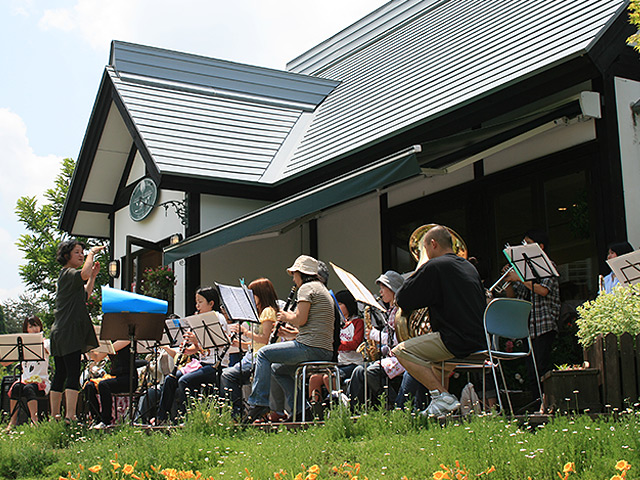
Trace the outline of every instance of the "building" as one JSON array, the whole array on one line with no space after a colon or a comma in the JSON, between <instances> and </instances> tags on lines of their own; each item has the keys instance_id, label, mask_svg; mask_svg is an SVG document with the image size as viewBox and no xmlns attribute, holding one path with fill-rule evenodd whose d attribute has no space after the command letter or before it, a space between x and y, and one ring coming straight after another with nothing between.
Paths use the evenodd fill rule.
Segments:
<instances>
[{"instance_id":1,"label":"building","mask_svg":"<svg viewBox=\"0 0 640 480\"><path fill-rule=\"evenodd\" d=\"M597 274L609 271L604 263L608 242L627 239L639 247L640 161L640 67L638 56L625 42L634 29L628 24L625 0L540 0L526 7L514 0L473 1L394 0L289 63L284 72L122 42L113 43L61 220L61 227L72 234L110 238L113 258L123 265L115 287L133 289L144 267L173 264L179 279L174 308L177 313L190 313L195 289L200 285L269 276L284 297L291 283L284 270L298 254L307 253L346 268L371 287L381 270L412 270L407 240L416 226L439 222L459 232L471 252L488 266L488 281L498 277L505 243L518 244L525 230L535 225L549 230L549 254L559 266L563 282L571 282L583 299L595 292ZM181 241L169 246L173 234ZM329 286L342 288L334 278Z\"/></svg>"}]
</instances>

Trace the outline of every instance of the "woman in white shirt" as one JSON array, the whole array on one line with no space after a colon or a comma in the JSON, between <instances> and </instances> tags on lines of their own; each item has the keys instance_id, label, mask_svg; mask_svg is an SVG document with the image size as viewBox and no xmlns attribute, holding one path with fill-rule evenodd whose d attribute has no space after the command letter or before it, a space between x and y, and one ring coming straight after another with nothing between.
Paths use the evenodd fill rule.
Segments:
<instances>
[{"instance_id":1,"label":"woman in white shirt","mask_svg":"<svg viewBox=\"0 0 640 480\"><path fill-rule=\"evenodd\" d=\"M21 367L22 369L21 378L13 384L9 391L11 412L13 412L7 430L9 430L17 424L18 414L17 401L22 397L26 400L31 420L34 424L38 423L38 411L37 398L46 396L49 392L50 388L50 383L48 371L49 361L49 340L45 338L44 345L44 361L23 361ZM23 324L23 333L41 333L43 327L40 319L36 315L26 319Z\"/></svg>"}]
</instances>

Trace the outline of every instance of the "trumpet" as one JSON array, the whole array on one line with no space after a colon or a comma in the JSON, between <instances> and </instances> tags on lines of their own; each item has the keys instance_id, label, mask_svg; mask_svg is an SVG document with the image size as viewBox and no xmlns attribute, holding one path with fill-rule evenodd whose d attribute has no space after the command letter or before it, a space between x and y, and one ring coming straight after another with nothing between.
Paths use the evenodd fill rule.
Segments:
<instances>
[{"instance_id":1,"label":"trumpet","mask_svg":"<svg viewBox=\"0 0 640 480\"><path fill-rule=\"evenodd\" d=\"M508 288L512 281L505 280L509 273L514 270L513 266L510 266L494 284L489 289L490 292L496 294L500 294L504 292Z\"/></svg>"}]
</instances>

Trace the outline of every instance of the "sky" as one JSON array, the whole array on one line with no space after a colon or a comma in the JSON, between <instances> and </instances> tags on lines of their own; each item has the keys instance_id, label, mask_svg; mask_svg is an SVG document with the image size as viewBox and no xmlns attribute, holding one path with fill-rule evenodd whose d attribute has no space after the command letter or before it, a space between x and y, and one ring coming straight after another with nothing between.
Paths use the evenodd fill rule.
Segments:
<instances>
[{"instance_id":1,"label":"sky","mask_svg":"<svg viewBox=\"0 0 640 480\"><path fill-rule=\"evenodd\" d=\"M388 0L325 0L321 2L293 0L0 0L0 204L0 264L4 268L0 280L0 303L26 292L17 271L23 256L14 243L25 231L15 215L16 200L22 196L35 196L42 202L41 194L52 186L64 157L77 158L96 96L103 70L108 61L111 40L119 40L203 55L226 60L284 70L288 62L383 5Z\"/></svg>"}]
</instances>

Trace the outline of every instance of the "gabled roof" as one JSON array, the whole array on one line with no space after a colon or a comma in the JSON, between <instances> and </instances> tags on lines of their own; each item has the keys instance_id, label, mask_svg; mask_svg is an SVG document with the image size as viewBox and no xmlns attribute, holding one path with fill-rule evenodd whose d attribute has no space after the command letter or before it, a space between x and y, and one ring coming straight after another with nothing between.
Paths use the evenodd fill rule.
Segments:
<instances>
[{"instance_id":1,"label":"gabled roof","mask_svg":"<svg viewBox=\"0 0 640 480\"><path fill-rule=\"evenodd\" d=\"M620 14L628 2L624 0L538 0L524 3L519 0L422 0L411 0L404 2L390 2L345 30L290 63L289 67L296 71L340 81L340 85L319 107L314 119L283 173L293 175L337 159L451 111L578 56L588 53L609 24Z\"/></svg>"},{"instance_id":2,"label":"gabled roof","mask_svg":"<svg viewBox=\"0 0 640 480\"><path fill-rule=\"evenodd\" d=\"M272 165L295 125L304 120L335 87L339 82L282 71L240 64L162 49L114 41L107 71L124 106L160 174L221 179L250 182L261 182L263 176Z\"/></svg>"}]
</instances>

